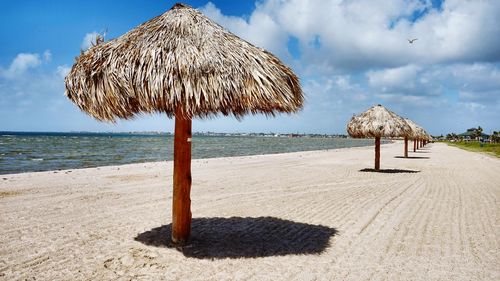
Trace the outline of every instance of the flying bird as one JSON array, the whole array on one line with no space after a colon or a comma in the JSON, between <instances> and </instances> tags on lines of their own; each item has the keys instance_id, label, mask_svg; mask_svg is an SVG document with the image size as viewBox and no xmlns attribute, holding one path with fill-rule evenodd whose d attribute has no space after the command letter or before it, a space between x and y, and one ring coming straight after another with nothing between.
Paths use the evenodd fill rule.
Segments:
<instances>
[{"instance_id":1,"label":"flying bird","mask_svg":"<svg viewBox=\"0 0 500 281\"><path fill-rule=\"evenodd\" d=\"M413 38L415 39L407 39L410 44L413 44L414 41L418 40L418 38Z\"/></svg>"}]
</instances>

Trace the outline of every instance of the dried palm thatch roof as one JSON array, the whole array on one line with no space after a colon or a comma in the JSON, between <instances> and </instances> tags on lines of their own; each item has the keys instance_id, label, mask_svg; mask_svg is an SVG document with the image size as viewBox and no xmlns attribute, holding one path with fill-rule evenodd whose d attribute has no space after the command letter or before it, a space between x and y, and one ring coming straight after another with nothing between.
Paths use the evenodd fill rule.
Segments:
<instances>
[{"instance_id":1,"label":"dried palm thatch roof","mask_svg":"<svg viewBox=\"0 0 500 281\"><path fill-rule=\"evenodd\" d=\"M411 134L407 136L408 138L413 140L416 139L421 139L425 136L425 132L422 127L421 127L411 120L407 118L404 119L410 127L412 132Z\"/></svg>"},{"instance_id":2,"label":"dried palm thatch roof","mask_svg":"<svg viewBox=\"0 0 500 281\"><path fill-rule=\"evenodd\" d=\"M356 138L385 137L402 137L411 135L412 131L410 127L404 119L393 112L387 109L379 104L356 116L353 116L347 126L347 131L350 136Z\"/></svg>"},{"instance_id":3,"label":"dried palm thatch roof","mask_svg":"<svg viewBox=\"0 0 500 281\"><path fill-rule=\"evenodd\" d=\"M279 112L291 113L302 109L303 95L297 76L274 55L243 40L218 25L193 8L182 4L176 4L169 11L146 22L118 38L92 47L79 56L65 80L67 97L78 105L83 111L100 120L113 121L117 118L130 118L142 112L146 113L163 112L172 117L179 106L184 117L209 117L220 113L240 117L248 113L261 113L272 115Z\"/></svg>"},{"instance_id":4,"label":"dried palm thatch roof","mask_svg":"<svg viewBox=\"0 0 500 281\"><path fill-rule=\"evenodd\" d=\"M432 136L429 134L424 130L425 134L424 138L423 139L428 141L431 140L432 140Z\"/></svg>"}]
</instances>

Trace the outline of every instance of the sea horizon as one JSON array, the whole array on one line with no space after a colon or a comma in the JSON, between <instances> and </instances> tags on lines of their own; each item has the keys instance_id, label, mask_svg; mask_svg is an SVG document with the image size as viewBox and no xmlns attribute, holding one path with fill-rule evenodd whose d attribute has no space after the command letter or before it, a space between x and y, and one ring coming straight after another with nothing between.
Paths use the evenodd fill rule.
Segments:
<instances>
[{"instance_id":1,"label":"sea horizon","mask_svg":"<svg viewBox=\"0 0 500 281\"><path fill-rule=\"evenodd\" d=\"M154 131L156 130L148 131L150 130L142 131L137 130L131 131L97 131L89 130L61 131L24 131L26 130L14 131L9 130L1 131L0 129L0 136L5 135L13 134L18 135L41 135L46 134L50 135L55 134L128 134L135 135L139 134L150 135L171 135L175 134L171 131ZM240 135L245 136L249 135L256 136L270 135L281 136L317 136L340 137L350 137L345 133L317 133L295 132L235 132L213 131L193 131L191 135L215 135L219 136L224 135Z\"/></svg>"}]
</instances>

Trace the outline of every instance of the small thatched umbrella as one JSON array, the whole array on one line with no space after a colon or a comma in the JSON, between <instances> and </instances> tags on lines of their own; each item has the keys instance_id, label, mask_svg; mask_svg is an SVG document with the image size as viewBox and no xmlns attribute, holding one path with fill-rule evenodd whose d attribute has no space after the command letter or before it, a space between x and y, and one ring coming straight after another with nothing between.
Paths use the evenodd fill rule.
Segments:
<instances>
[{"instance_id":1,"label":"small thatched umbrella","mask_svg":"<svg viewBox=\"0 0 500 281\"><path fill-rule=\"evenodd\" d=\"M292 113L302 109L303 95L297 76L274 55L239 38L212 21L196 10L183 4L176 4L169 11L146 22L118 38L92 47L79 56L65 80L67 97L85 112L100 120L113 122L117 118L127 119L142 113L165 113L169 117L175 117L172 234L173 243L183 243L189 238L191 225L190 196L191 180L191 126L193 117L205 118L215 116L220 113L240 118L244 115L261 113L272 116L279 112Z\"/></svg>"},{"instance_id":2,"label":"small thatched umbrella","mask_svg":"<svg viewBox=\"0 0 500 281\"><path fill-rule=\"evenodd\" d=\"M421 127L419 126L411 120L407 118L405 118L405 120L410 127L412 132L409 136L405 137L404 142L405 140L404 148L405 146L404 157L407 158L408 156L408 139L413 140L414 142L414 153L416 150L416 143L421 134Z\"/></svg>"},{"instance_id":3,"label":"small thatched umbrella","mask_svg":"<svg viewBox=\"0 0 500 281\"><path fill-rule=\"evenodd\" d=\"M422 146L425 146L430 138L431 138L429 134L424 130L424 135L422 141Z\"/></svg>"},{"instance_id":4,"label":"small thatched umbrella","mask_svg":"<svg viewBox=\"0 0 500 281\"><path fill-rule=\"evenodd\" d=\"M425 130L423 128L423 133L420 139L420 145L421 147L425 146L424 141L425 143L426 136L427 134Z\"/></svg>"},{"instance_id":5,"label":"small thatched umbrella","mask_svg":"<svg viewBox=\"0 0 500 281\"><path fill-rule=\"evenodd\" d=\"M417 144L418 145L417 148L422 148L423 146L424 139L425 139L427 134L425 130L421 127L420 128L420 133Z\"/></svg>"},{"instance_id":6,"label":"small thatched umbrella","mask_svg":"<svg viewBox=\"0 0 500 281\"><path fill-rule=\"evenodd\" d=\"M425 132L422 127L418 125L409 119L405 119L405 120L411 128L412 129L412 133L409 137L409 139L413 140L414 143L413 148L413 152L416 152L416 149L419 148L420 139L425 135Z\"/></svg>"},{"instance_id":7,"label":"small thatched umbrella","mask_svg":"<svg viewBox=\"0 0 500 281\"><path fill-rule=\"evenodd\" d=\"M424 143L424 145L428 145L426 144L432 141L432 136L430 134L426 133L426 137Z\"/></svg>"},{"instance_id":8,"label":"small thatched umbrella","mask_svg":"<svg viewBox=\"0 0 500 281\"><path fill-rule=\"evenodd\" d=\"M421 148L421 146L420 142L422 138L424 135L424 129L422 127L418 126L417 125L417 129L416 138L414 140L414 152L416 152L416 148L417 149Z\"/></svg>"},{"instance_id":9,"label":"small thatched umbrella","mask_svg":"<svg viewBox=\"0 0 500 281\"><path fill-rule=\"evenodd\" d=\"M404 119L393 112L387 109L379 104L356 116L353 116L347 126L347 131L350 136L356 138L375 138L375 170L380 170L380 143L381 137L404 137L411 134L411 129Z\"/></svg>"}]
</instances>

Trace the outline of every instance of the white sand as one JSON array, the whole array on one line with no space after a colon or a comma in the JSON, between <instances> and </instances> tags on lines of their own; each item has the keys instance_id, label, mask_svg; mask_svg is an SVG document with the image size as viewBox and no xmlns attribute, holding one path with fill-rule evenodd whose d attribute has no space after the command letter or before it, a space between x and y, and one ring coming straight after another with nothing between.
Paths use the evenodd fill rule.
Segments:
<instances>
[{"instance_id":1,"label":"white sand","mask_svg":"<svg viewBox=\"0 0 500 281\"><path fill-rule=\"evenodd\" d=\"M414 170L418 173L376 173L359 171L373 166L373 147L259 156L193 160L192 210L194 244L181 251L161 245L168 240L168 226L170 222L172 162L164 162L53 172L0 175L0 280L109 280L113 279L178 280L500 280L499 227L500 159L465 151L442 144L430 144L420 152L410 154L414 159L394 158L402 153L402 143L382 145L381 168Z\"/></svg>"}]
</instances>

